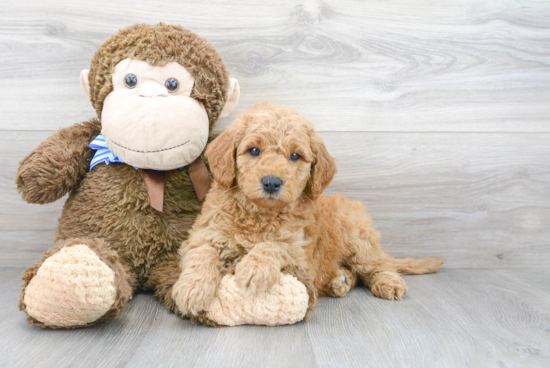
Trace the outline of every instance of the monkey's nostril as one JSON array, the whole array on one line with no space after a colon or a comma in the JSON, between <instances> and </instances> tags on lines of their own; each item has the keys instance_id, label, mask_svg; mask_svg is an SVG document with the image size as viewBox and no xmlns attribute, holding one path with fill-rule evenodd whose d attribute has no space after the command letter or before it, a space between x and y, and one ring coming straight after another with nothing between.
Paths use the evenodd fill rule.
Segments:
<instances>
[{"instance_id":1,"label":"monkey's nostril","mask_svg":"<svg viewBox=\"0 0 550 368\"><path fill-rule=\"evenodd\" d=\"M278 191L279 191L282 186L282 181L279 177L273 176L264 176L261 181L264 191L270 194L272 194Z\"/></svg>"}]
</instances>

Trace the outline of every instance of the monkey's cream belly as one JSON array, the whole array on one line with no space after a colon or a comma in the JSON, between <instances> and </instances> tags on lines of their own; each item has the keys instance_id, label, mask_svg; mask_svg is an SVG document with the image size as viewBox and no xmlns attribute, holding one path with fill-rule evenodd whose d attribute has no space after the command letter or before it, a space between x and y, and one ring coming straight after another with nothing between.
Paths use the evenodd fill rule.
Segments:
<instances>
[{"instance_id":1,"label":"monkey's cream belly","mask_svg":"<svg viewBox=\"0 0 550 368\"><path fill-rule=\"evenodd\" d=\"M106 99L102 116L102 132L109 149L123 161L129 165L144 169L165 170L170 170L182 167L191 163L199 156L206 146L209 132L209 121L205 110L196 100L188 98L183 99L168 97L137 97L129 92L122 90L113 92ZM118 107L122 105L129 107L122 110Z\"/></svg>"}]
</instances>

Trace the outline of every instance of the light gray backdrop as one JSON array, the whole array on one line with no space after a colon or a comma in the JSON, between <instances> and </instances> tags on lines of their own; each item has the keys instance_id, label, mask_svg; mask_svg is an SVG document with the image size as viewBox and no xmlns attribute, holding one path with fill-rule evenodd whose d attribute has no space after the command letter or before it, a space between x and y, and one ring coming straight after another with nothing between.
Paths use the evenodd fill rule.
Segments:
<instances>
[{"instance_id":1,"label":"light gray backdrop","mask_svg":"<svg viewBox=\"0 0 550 368\"><path fill-rule=\"evenodd\" d=\"M540 266L548 257L550 230L550 6L549 2L481 1L412 2L408 1L280 1L268 3L260 1L166 2L150 1L18 1L3 7L0 18L0 151L3 167L0 174L0 266L26 266L51 245L64 199L46 206L25 204L15 190L14 177L18 162L56 129L96 116L79 86L79 71L87 67L95 50L108 36L124 26L138 22L154 23L159 21L182 24L213 41L242 87L242 97L236 112L217 124L220 131L239 113L264 100L295 107L318 127L332 155L337 158L339 171L329 190L366 202L373 216L375 226L382 232L384 249L397 256L445 256L451 268L486 268Z\"/></svg>"},{"instance_id":2,"label":"light gray backdrop","mask_svg":"<svg viewBox=\"0 0 550 368\"><path fill-rule=\"evenodd\" d=\"M351 1L257 0L202 1L108 0L5 0L0 3L0 279L0 366L253 366L358 366L434 366L503 367L550 366L550 1L408 0ZM236 112L217 124L221 131L241 112L264 100L294 107L316 124L340 170L328 192L341 192L368 205L388 253L397 256L445 256L448 260L440 273L406 278L410 291L401 303L375 299L366 288L358 288L343 299L323 298L308 322L279 328L249 327L214 329L193 325L170 314L147 294L136 297L118 319L85 330L65 331L42 330L26 324L24 313L17 311L21 272L51 247L63 201L44 206L25 204L16 191L14 179L18 162L56 129L96 116L79 85L79 70L86 68L97 46L120 28L138 22L181 24L212 40L241 84L242 98Z\"/></svg>"}]
</instances>

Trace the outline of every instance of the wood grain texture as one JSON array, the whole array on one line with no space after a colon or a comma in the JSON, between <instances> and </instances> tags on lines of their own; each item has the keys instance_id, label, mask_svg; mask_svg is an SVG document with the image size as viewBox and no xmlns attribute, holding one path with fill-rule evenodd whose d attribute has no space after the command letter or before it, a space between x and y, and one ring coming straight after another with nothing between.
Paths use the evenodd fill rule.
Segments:
<instances>
[{"instance_id":1,"label":"wood grain texture","mask_svg":"<svg viewBox=\"0 0 550 368\"><path fill-rule=\"evenodd\" d=\"M548 270L550 225L550 2L542 0L453 1L363 0L172 1L144 0L50 1L20 0L3 4L0 16L0 147L0 284L0 367L102 366L125 367L258 367L550 367L550 274ZM119 28L139 22L181 24L214 42L241 86L242 96L236 111L216 126L221 131L240 113L263 99L294 107L316 124L340 169L328 193L341 192L368 205L387 252L396 256L446 256L447 262L439 274L405 278L411 290L403 302L390 302L374 298L368 289L358 288L342 299L322 298L309 322L274 328L255 326L215 329L194 325L171 314L149 295L139 294L117 320L86 329L66 331L42 330L26 324L24 313L17 310L23 268L34 262L51 246L64 199L44 206L23 203L14 185L17 163L56 129L96 116L79 85L79 71L87 67L96 48Z\"/></svg>"},{"instance_id":2,"label":"wood grain texture","mask_svg":"<svg viewBox=\"0 0 550 368\"><path fill-rule=\"evenodd\" d=\"M342 299L324 298L319 300L318 309L306 323L277 327L245 326L230 328L210 328L192 324L170 313L149 295L141 294L136 297L118 319L80 330L44 330L27 324L24 313L17 310L16 306L20 289L21 268L0 269L0 281L4 287L0 300L0 347L1 365L8 367L51 367L56 366L89 367L105 366L116 367L202 367L211 366L234 367L486 367L547 367L550 363L550 273L525 270L443 270L437 274L405 277L410 291L401 302L392 302L373 297L368 289L359 287ZM529 280L537 278L547 281L533 287Z\"/></svg>"},{"instance_id":3,"label":"wood grain texture","mask_svg":"<svg viewBox=\"0 0 550 368\"><path fill-rule=\"evenodd\" d=\"M0 174L0 248L3 252L0 265L26 265L50 247L63 201L44 206L24 204L16 193L13 182L17 163L55 129L95 116L79 87L78 72L87 66L96 47L118 28L137 22L181 23L209 38L217 46L243 87L239 110L217 125L221 131L236 115L262 99L295 106L322 131L331 152L339 159L339 173L329 192L339 192L368 203L388 252L400 256L447 255L449 267L503 267L544 266L547 254L550 211L548 156L550 97L550 3L544 1L479 3L475 1L410 3L405 0L394 1L390 7L385 1L348 1L345 5L332 1L270 1L259 3L216 1L207 3L138 1L106 2L41 2L30 0L6 5L0 17L0 130L5 142L0 149L5 169Z\"/></svg>"},{"instance_id":4,"label":"wood grain texture","mask_svg":"<svg viewBox=\"0 0 550 368\"><path fill-rule=\"evenodd\" d=\"M217 46L242 87L242 99L237 111L244 111L258 101L267 100L296 107L318 124L320 130L343 131L469 131L550 132L548 117L550 112L550 3L546 1L428 1L412 3L408 0L384 1L262 1L164 1L136 0L83 2L23 0L3 6L0 16L0 117L0 130L56 129L95 115L79 88L79 71L87 67L95 49L111 34L120 28L138 22L155 23L159 21L182 24L207 37ZM233 119L234 114L219 124L220 130Z\"/></svg>"},{"instance_id":5,"label":"wood grain texture","mask_svg":"<svg viewBox=\"0 0 550 368\"><path fill-rule=\"evenodd\" d=\"M546 267L549 255L548 240L550 233L550 147L547 134L467 133L376 133L370 132L348 133L322 132L330 153L337 159L339 170L327 193L341 192L352 199L360 200L367 204L375 225L382 235L384 250L395 256L403 257L446 256L448 268ZM64 199L52 204L41 206L24 203L16 191L13 180L18 162L50 132L4 132L6 139L0 150L0 156L9 158L0 174L0 246L0 265L28 265L40 258L42 252L50 248Z\"/></svg>"}]
</instances>

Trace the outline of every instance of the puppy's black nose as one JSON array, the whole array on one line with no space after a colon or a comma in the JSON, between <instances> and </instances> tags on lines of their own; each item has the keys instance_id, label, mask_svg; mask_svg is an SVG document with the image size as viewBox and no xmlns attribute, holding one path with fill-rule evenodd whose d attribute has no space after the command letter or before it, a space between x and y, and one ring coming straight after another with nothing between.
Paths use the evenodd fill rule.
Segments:
<instances>
[{"instance_id":1,"label":"puppy's black nose","mask_svg":"<svg viewBox=\"0 0 550 368\"><path fill-rule=\"evenodd\" d=\"M279 177L273 176L265 176L267 177L263 177L261 181L263 186L264 191L270 194L272 194L276 192L280 189L282 185L282 181Z\"/></svg>"}]
</instances>

